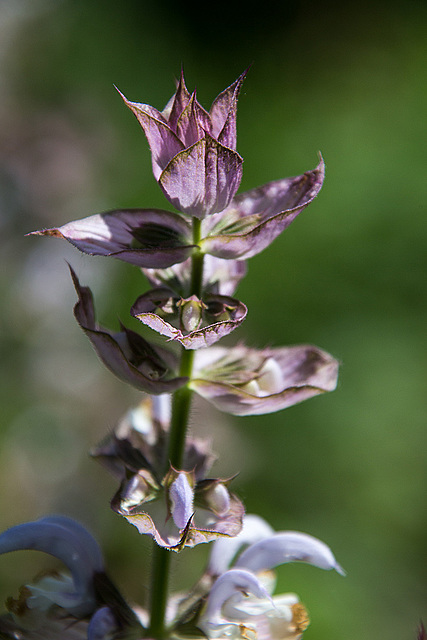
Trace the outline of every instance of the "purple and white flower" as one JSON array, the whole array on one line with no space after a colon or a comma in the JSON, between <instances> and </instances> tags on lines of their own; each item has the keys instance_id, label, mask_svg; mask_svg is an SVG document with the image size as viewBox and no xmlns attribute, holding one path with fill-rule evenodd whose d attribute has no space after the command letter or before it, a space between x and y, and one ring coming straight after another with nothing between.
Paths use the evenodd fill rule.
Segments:
<instances>
[{"instance_id":1,"label":"purple and white flower","mask_svg":"<svg viewBox=\"0 0 427 640\"><path fill-rule=\"evenodd\" d=\"M46 573L21 588L18 599L8 598L7 603L9 614L0 617L0 636L12 639L22 638L26 640L51 639L78 640L82 638L89 640L106 640L127 626L140 627L136 617L105 573L104 563L101 551L96 541L87 530L74 520L61 516L52 516L12 527L0 534L0 554L21 550L36 550L54 556L64 564L69 573L59 572Z\"/></svg>"},{"instance_id":2,"label":"purple and white flower","mask_svg":"<svg viewBox=\"0 0 427 640\"><path fill-rule=\"evenodd\" d=\"M307 534L296 532L285 532L271 533L271 528L262 519L255 516L247 516L241 533L232 540L219 540L214 543L207 574L213 578L217 576L210 589L197 624L210 639L223 638L241 640L252 638L260 640L299 640L309 623L307 612L295 594L285 594L273 596L275 580L271 570L280 564L297 561L306 562L327 570L335 569L340 575L344 573L329 547L319 540ZM242 547L246 547L233 563L232 559ZM247 543L255 538L256 542L246 548Z\"/></svg>"}]
</instances>

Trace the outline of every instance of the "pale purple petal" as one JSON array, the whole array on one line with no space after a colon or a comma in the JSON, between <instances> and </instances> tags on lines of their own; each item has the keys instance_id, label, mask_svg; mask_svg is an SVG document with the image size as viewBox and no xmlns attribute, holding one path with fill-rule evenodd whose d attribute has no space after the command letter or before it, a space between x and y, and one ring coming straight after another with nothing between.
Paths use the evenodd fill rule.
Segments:
<instances>
[{"instance_id":1,"label":"pale purple petal","mask_svg":"<svg viewBox=\"0 0 427 640\"><path fill-rule=\"evenodd\" d=\"M215 346L206 352L201 350L196 356L196 370L190 383L190 387L221 410L236 415L252 415L270 413L280 410L322 393L334 390L337 384L338 362L327 353L313 346L305 345L262 350L258 351L241 346L228 349Z\"/></svg>"},{"instance_id":2,"label":"pale purple petal","mask_svg":"<svg viewBox=\"0 0 427 640\"><path fill-rule=\"evenodd\" d=\"M91 216L68 223L58 228L40 230L28 235L40 235L64 238L81 251L90 255L111 256L140 267L164 268L187 259L193 249L191 228L187 220L178 214L160 210L129 209L113 211Z\"/></svg>"},{"instance_id":3,"label":"pale purple petal","mask_svg":"<svg viewBox=\"0 0 427 640\"><path fill-rule=\"evenodd\" d=\"M305 562L326 570L334 569L344 576L344 571L337 562L331 550L325 543L314 537L304 533L290 531L277 533L257 542L246 549L236 561L234 567L247 569L256 573L270 570L279 565L290 562Z\"/></svg>"},{"instance_id":4,"label":"pale purple petal","mask_svg":"<svg viewBox=\"0 0 427 640\"><path fill-rule=\"evenodd\" d=\"M46 516L41 520L45 523L52 523L63 527L68 531L72 533L81 541L90 557L94 572L102 572L104 564L102 552L98 543L92 535L78 522L65 516L57 515L52 516Z\"/></svg>"},{"instance_id":5,"label":"pale purple petal","mask_svg":"<svg viewBox=\"0 0 427 640\"><path fill-rule=\"evenodd\" d=\"M322 159L317 168L297 177L275 181L236 196L222 213L205 221L203 238L200 244L202 250L218 257L228 259L247 259L261 252L281 233L285 230L304 208L310 204L320 191L324 176L324 164Z\"/></svg>"},{"instance_id":6,"label":"pale purple petal","mask_svg":"<svg viewBox=\"0 0 427 640\"><path fill-rule=\"evenodd\" d=\"M176 127L178 119L188 103L190 101L191 95L186 86L183 71L181 68L181 74L178 82L176 91L169 101L167 107L162 111L162 115L165 119L172 130L176 132Z\"/></svg>"},{"instance_id":7,"label":"pale purple petal","mask_svg":"<svg viewBox=\"0 0 427 640\"><path fill-rule=\"evenodd\" d=\"M140 103L135 103L127 100L125 96L119 92L126 105L133 112L144 131L151 150L153 173L157 181L161 173L172 158L184 148L183 144L165 120L160 112L148 105Z\"/></svg>"},{"instance_id":8,"label":"pale purple petal","mask_svg":"<svg viewBox=\"0 0 427 640\"><path fill-rule=\"evenodd\" d=\"M177 134L184 145L186 149L204 137L206 125L210 124L205 121L210 117L202 109L196 100L195 91L192 95L190 100L178 119L177 124Z\"/></svg>"},{"instance_id":9,"label":"pale purple petal","mask_svg":"<svg viewBox=\"0 0 427 640\"><path fill-rule=\"evenodd\" d=\"M206 133L204 138L177 154L166 167L159 178L159 183L170 202L180 211L201 219L208 215L225 209L238 189L242 175L242 158L235 152L223 146Z\"/></svg>"},{"instance_id":10,"label":"pale purple petal","mask_svg":"<svg viewBox=\"0 0 427 640\"><path fill-rule=\"evenodd\" d=\"M169 489L169 496L171 503L171 514L175 524L180 529L184 529L194 512L194 492L187 478L187 474L181 472L171 485Z\"/></svg>"},{"instance_id":11,"label":"pale purple petal","mask_svg":"<svg viewBox=\"0 0 427 640\"><path fill-rule=\"evenodd\" d=\"M234 150L236 149L236 127L237 101L240 90L248 70L246 70L235 82L217 96L212 105L210 112L210 116L212 123L212 135L222 144L227 147Z\"/></svg>"},{"instance_id":12,"label":"pale purple petal","mask_svg":"<svg viewBox=\"0 0 427 640\"><path fill-rule=\"evenodd\" d=\"M168 366L164 359L168 354L154 350L141 336L125 328L119 333L113 335L96 325L92 295L89 287L81 287L76 275L70 266L71 274L79 299L74 308L74 314L78 323L90 340L100 359L110 371L122 380L141 390L154 394L168 393L186 384L186 378L163 379L169 372Z\"/></svg>"},{"instance_id":13,"label":"pale purple petal","mask_svg":"<svg viewBox=\"0 0 427 640\"><path fill-rule=\"evenodd\" d=\"M87 640L109 640L112 636L112 634L118 630L118 627L116 619L112 611L109 607L105 606L97 610L92 617L89 624L87 632Z\"/></svg>"},{"instance_id":14,"label":"pale purple petal","mask_svg":"<svg viewBox=\"0 0 427 640\"><path fill-rule=\"evenodd\" d=\"M94 556L92 553L93 549L97 548L97 544L86 530L76 523L64 517L59 519L44 519L15 526L0 534L0 554L20 550L33 550L45 552L57 558L67 566L72 575L75 591L63 593L59 592L55 594L54 602L81 615L91 612L95 604L93 588L93 581L95 573L102 572L104 568L101 552L99 548Z\"/></svg>"},{"instance_id":15,"label":"pale purple petal","mask_svg":"<svg viewBox=\"0 0 427 640\"><path fill-rule=\"evenodd\" d=\"M181 114L177 122L177 135L183 143L185 148L186 148L192 145L202 138L203 138L204 134L203 130L199 127L195 112L194 99L195 101L195 94L193 93L189 102Z\"/></svg>"}]
</instances>

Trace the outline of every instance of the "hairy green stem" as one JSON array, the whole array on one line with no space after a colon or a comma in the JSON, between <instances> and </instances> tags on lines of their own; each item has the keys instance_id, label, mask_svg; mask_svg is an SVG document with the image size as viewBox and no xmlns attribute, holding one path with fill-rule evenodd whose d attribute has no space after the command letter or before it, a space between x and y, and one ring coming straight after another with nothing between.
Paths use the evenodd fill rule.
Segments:
<instances>
[{"instance_id":1,"label":"hairy green stem","mask_svg":"<svg viewBox=\"0 0 427 640\"><path fill-rule=\"evenodd\" d=\"M167 634L165 621L166 613L170 563L170 552L154 543L150 599L150 625L146 635L157 640L164 640ZM187 429L193 391L186 385L179 389L173 394L171 423L170 425L168 457L166 461L167 466L164 471L166 473L170 464L177 470L181 470L184 454ZM204 254L196 250L193 255L189 296L194 295L200 298L202 293L203 271L203 262ZM182 347L180 368L179 375L191 379L194 359L194 351ZM197 246L201 237L201 221L193 217L193 243Z\"/></svg>"},{"instance_id":2,"label":"hairy green stem","mask_svg":"<svg viewBox=\"0 0 427 640\"><path fill-rule=\"evenodd\" d=\"M154 541L153 549L151 579L150 602L151 613L150 624L147 634L148 637L158 640L162 640L166 637L165 618L167 602L170 562L171 556L171 552L159 546Z\"/></svg>"}]
</instances>

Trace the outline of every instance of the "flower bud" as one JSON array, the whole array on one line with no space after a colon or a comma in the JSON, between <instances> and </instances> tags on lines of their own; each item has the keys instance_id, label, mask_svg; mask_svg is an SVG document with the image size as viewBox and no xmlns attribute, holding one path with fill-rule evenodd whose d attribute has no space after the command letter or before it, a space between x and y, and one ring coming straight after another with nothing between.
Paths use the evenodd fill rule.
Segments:
<instances>
[{"instance_id":1,"label":"flower bud","mask_svg":"<svg viewBox=\"0 0 427 640\"><path fill-rule=\"evenodd\" d=\"M228 512L230 505L230 495L225 485L221 483L215 483L212 487L207 493L207 495L205 496L210 509L215 513L220 516L221 516Z\"/></svg>"},{"instance_id":2,"label":"flower bud","mask_svg":"<svg viewBox=\"0 0 427 640\"><path fill-rule=\"evenodd\" d=\"M176 479L171 485L169 489L169 497L171 504L171 512L175 525L180 529L184 529L191 517L194 511L193 501L194 499L194 492L185 473L179 473Z\"/></svg>"},{"instance_id":3,"label":"flower bud","mask_svg":"<svg viewBox=\"0 0 427 640\"><path fill-rule=\"evenodd\" d=\"M180 300L177 305L180 309L180 320L182 328L187 332L191 332L197 330L201 326L203 310L206 309L206 305L194 295L193 295L189 298Z\"/></svg>"}]
</instances>

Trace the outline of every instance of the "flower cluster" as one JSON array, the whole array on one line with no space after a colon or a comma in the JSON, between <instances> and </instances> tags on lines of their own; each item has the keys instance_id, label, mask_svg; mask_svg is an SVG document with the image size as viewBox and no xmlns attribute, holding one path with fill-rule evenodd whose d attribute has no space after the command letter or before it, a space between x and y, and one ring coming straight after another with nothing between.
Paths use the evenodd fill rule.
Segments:
<instances>
[{"instance_id":1,"label":"flower cluster","mask_svg":"<svg viewBox=\"0 0 427 640\"><path fill-rule=\"evenodd\" d=\"M154 639L195 637L268 640L299 639L309 621L305 609L295 594L273 596L275 566L292 561L308 562L320 568L342 571L328 546L315 538L298 532L274 532L262 518L244 515L244 505L230 489L233 477L215 478L209 473L215 458L207 441L186 435L191 398L194 392L223 412L243 416L274 412L336 388L338 363L332 356L311 344L257 349L240 344L230 347L215 345L240 326L248 315L246 305L233 296L246 271L246 260L264 250L318 194L324 178L323 159L315 169L296 177L281 179L236 195L242 176L242 159L236 150L236 118L238 98L246 72L215 99L208 113L198 101L195 92L189 93L182 73L175 92L163 110L122 98L141 125L151 150L154 177L176 212L154 209L125 209L94 215L32 234L64 238L86 254L114 257L141 268L151 288L140 295L130 308L130 315L164 338L152 343L123 324L114 332L97 324L92 293L70 268L78 299L74 309L76 320L106 367L119 378L147 395L91 453L119 482L110 504L113 510L153 539L160 555L202 543L214 542L206 571L191 592L167 599L164 560L153 567L153 591L146 610L129 606L108 577L98 545L83 527L66 518L53 517L15 527L0 535L0 554L19 549L37 549L60 558L70 573L48 574L23 587L18 598L8 600L9 614L0 618L0 636L8 638L52 638L100 640L149 637Z\"/></svg>"}]
</instances>

